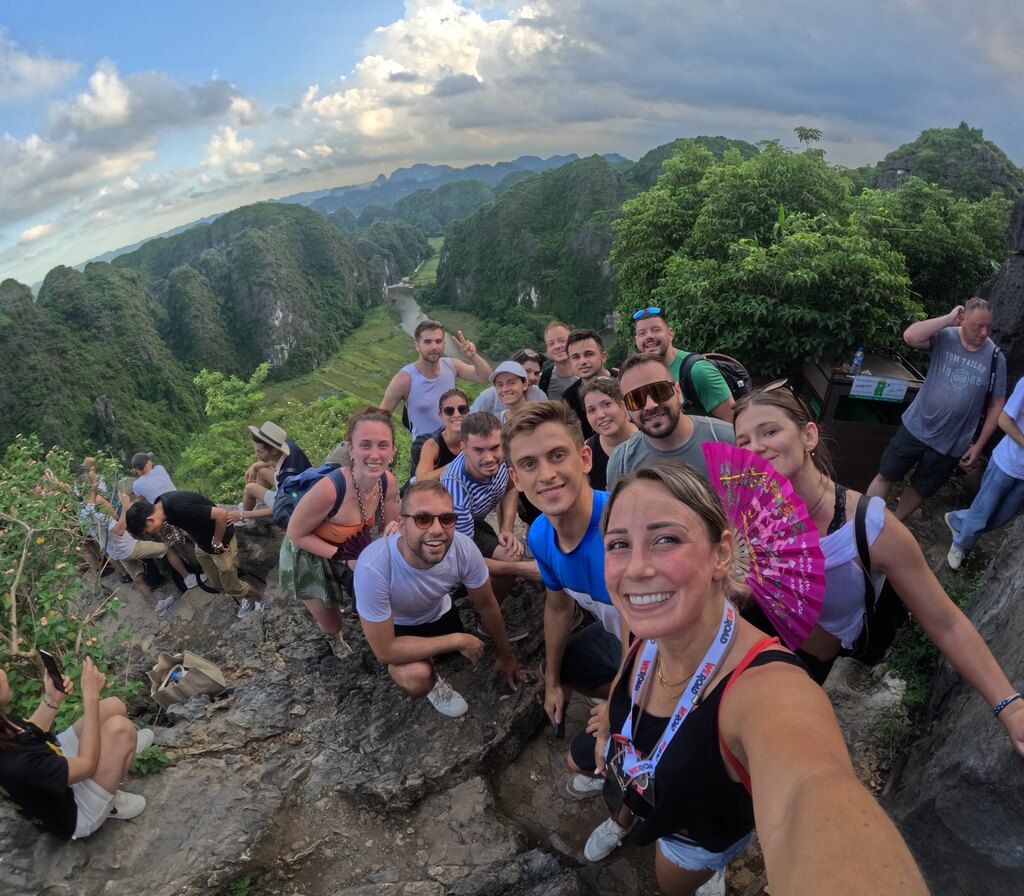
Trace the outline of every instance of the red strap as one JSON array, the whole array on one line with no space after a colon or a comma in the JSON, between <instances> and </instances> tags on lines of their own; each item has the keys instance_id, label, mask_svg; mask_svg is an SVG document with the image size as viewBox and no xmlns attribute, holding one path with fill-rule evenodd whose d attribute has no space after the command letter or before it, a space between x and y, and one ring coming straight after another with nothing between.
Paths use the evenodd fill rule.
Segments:
<instances>
[{"instance_id":1,"label":"red strap","mask_svg":"<svg viewBox=\"0 0 1024 896\"><path fill-rule=\"evenodd\" d=\"M756 657L767 648L779 643L779 637L765 637L751 648L731 674L729 681L727 682L718 706L718 716L720 716L721 708L730 688ZM718 729L719 746L728 763L739 778L747 791L752 794L751 782L748 772L730 750L721 734L720 724L715 718Z\"/></svg>"}]
</instances>

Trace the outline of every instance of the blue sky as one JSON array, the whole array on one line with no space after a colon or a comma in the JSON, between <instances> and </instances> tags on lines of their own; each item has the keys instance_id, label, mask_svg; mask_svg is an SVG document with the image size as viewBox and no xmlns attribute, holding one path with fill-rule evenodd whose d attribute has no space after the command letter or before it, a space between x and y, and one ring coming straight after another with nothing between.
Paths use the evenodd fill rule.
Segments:
<instances>
[{"instance_id":1,"label":"blue sky","mask_svg":"<svg viewBox=\"0 0 1024 896\"><path fill-rule=\"evenodd\" d=\"M57 263L73 263L211 213L298 191L361 182L415 161L462 164L533 154L619 152L633 158L674 137L706 133L793 143L793 126L819 126L830 161L849 165L872 163L928 126L955 126L963 118L1002 146L1018 164L1024 162L1024 3L999 0L976 6L957 0L862 0L858 3L817 0L630 0L540 0L519 4L450 0L361 3L204 2L7 4L0 14L0 274L32 283Z\"/></svg>"}]
</instances>

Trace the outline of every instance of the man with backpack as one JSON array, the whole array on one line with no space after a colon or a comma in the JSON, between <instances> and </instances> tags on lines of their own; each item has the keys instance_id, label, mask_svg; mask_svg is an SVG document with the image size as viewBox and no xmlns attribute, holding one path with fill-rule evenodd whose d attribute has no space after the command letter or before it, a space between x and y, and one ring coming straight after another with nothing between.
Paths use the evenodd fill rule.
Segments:
<instances>
[{"instance_id":1,"label":"man with backpack","mask_svg":"<svg viewBox=\"0 0 1024 896\"><path fill-rule=\"evenodd\" d=\"M549 400L560 400L564 392L572 386L578 379L567 350L567 341L573 331L568 325L557 319L551 321L544 330L545 349L550 362L543 366L538 384Z\"/></svg>"},{"instance_id":2,"label":"man with backpack","mask_svg":"<svg viewBox=\"0 0 1024 896\"><path fill-rule=\"evenodd\" d=\"M268 420L259 427L249 425L256 461L246 470L242 509L238 525L246 525L247 521L271 516L277 491L288 478L310 468L311 463L303 451L292 439L288 438L285 429Z\"/></svg>"},{"instance_id":3,"label":"man with backpack","mask_svg":"<svg viewBox=\"0 0 1024 896\"><path fill-rule=\"evenodd\" d=\"M734 397L729 385L716 364L699 354L680 351L672 343L674 332L669 326L661 307L646 307L633 313L635 344L638 352L657 359L667 367L673 380L679 382L687 413L699 416L716 417L731 423Z\"/></svg>"},{"instance_id":4,"label":"man with backpack","mask_svg":"<svg viewBox=\"0 0 1024 896\"><path fill-rule=\"evenodd\" d=\"M865 494L886 498L893 483L912 473L894 514L903 522L944 485L958 465L965 469L973 467L995 430L1006 401L1006 358L988 336L993 319L989 302L976 297L943 316L911 324L902 335L907 346L931 352L931 360L924 384L902 418L901 425L882 455L879 471Z\"/></svg>"}]
</instances>

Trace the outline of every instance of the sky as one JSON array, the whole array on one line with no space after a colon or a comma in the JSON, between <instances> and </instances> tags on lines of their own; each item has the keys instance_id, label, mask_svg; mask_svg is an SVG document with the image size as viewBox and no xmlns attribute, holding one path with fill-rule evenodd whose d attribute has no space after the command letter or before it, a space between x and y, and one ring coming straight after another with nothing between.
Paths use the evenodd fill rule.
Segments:
<instances>
[{"instance_id":1,"label":"sky","mask_svg":"<svg viewBox=\"0 0 1024 896\"><path fill-rule=\"evenodd\" d=\"M1024 2L1009 0L972 4L958 0L539 0L527 4L454 0L283 2L55 0L4 5L0 13L0 275L34 283L56 264L74 264L207 215L291 193L363 182L413 162L461 165L535 155L618 152L632 159L676 137L706 134L795 145L794 126L819 127L829 162L852 166L873 163L927 127L953 127L965 120L1003 148L1018 165L1024 162Z\"/></svg>"}]
</instances>

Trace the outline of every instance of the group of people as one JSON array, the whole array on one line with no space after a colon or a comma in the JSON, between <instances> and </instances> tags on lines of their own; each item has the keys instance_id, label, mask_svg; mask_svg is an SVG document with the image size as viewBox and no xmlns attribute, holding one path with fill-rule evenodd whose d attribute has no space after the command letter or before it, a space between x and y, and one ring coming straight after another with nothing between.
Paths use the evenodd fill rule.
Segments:
<instances>
[{"instance_id":1,"label":"group of people","mask_svg":"<svg viewBox=\"0 0 1024 896\"><path fill-rule=\"evenodd\" d=\"M1024 757L1024 703L971 623L947 596L903 520L937 490L957 465L972 466L997 425L1005 432L972 507L946 516L955 539L948 560L955 567L981 534L1008 522L1024 500L1024 389L1019 382L1007 404L1005 360L987 336L992 311L978 298L947 316L909 326L906 343L934 353L929 374L866 495L836 481L820 430L808 406L784 381L735 397L715 364L678 349L663 310L647 306L633 315L636 352L611 371L600 334L552 321L543 333L547 359L527 347L493 368L460 332L454 340L464 360L446 357L443 325L423 320L414 331L417 359L394 375L378 407L359 411L347 423L348 463L324 469L291 511L281 555L281 585L303 603L339 658L352 652L343 630L343 611L354 610L367 646L363 661L381 665L400 690L452 718L468 712L468 702L437 673L440 658L455 655L477 664L491 641L494 673L513 690L526 680L513 644L528 633L505 622L503 606L517 579L543 585L543 704L556 736L563 736L572 692L593 703L586 729L574 732L567 755L567 794L579 800L603 794L610 811L583 846L588 861L602 861L628 836L638 845L657 844L655 872L665 894L721 893L723 870L758 831L773 892L808 892L826 877L845 892L925 893L925 884L898 832L856 777L822 684L838 656L854 647L864 630L867 594L888 582L939 649L990 706L1016 751ZM702 446L710 441L736 444L769 461L806 505L825 557L825 589L820 619L795 651L783 648L769 618L756 612L738 572L736 536L710 483ZM256 461L246 472L242 507L230 512L193 493L181 492L145 456L123 521L135 537L178 526L195 540L197 558L213 587L262 608L269 598L238 579L232 529L274 511L278 491L310 472L309 460L278 426L252 427ZM403 404L414 441L410 482L401 490L395 475L394 412ZM0 715L0 786L6 787L5 740L45 737L45 725ZM896 514L887 509L882 492L913 469ZM458 380L490 385L472 404ZM858 551L858 527L863 527L867 556Z\"/></svg>"}]
</instances>

